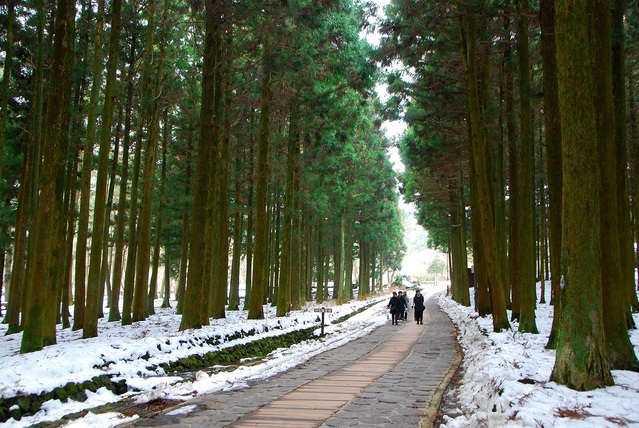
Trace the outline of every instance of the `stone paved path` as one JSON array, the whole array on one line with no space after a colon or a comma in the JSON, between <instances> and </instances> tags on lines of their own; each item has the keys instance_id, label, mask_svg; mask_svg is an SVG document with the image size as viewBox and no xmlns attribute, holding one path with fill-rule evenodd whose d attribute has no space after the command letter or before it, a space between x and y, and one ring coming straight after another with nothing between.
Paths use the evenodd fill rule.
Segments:
<instances>
[{"instance_id":1,"label":"stone paved path","mask_svg":"<svg viewBox=\"0 0 639 428\"><path fill-rule=\"evenodd\" d=\"M266 381L262 381L242 390L213 393L194 398L177 407L197 405L197 409L187 414L175 414L176 408L170 409L150 419L138 419L132 426L171 426L180 428L201 427L383 427L431 427L443 392L460 359L453 334L453 328L449 319L439 308L434 297L427 298L424 325L417 325L412 319L398 326L387 324L376 329L366 336L312 358L303 364Z\"/></svg>"}]
</instances>

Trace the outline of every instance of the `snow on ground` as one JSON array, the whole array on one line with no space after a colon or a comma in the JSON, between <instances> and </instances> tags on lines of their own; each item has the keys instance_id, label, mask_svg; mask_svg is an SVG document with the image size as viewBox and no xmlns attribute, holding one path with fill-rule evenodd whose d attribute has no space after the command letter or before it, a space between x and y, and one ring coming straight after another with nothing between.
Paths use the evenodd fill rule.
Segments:
<instances>
[{"instance_id":1,"label":"snow on ground","mask_svg":"<svg viewBox=\"0 0 639 428\"><path fill-rule=\"evenodd\" d=\"M126 327L100 320L98 338L82 339L82 331L58 330L58 344L30 354L19 355L21 335L4 336L6 325L0 325L0 391L3 397L47 391L70 382L80 382L102 374L113 376L113 380L125 379L132 390L123 396L117 396L103 388L94 393L87 392L88 399L84 402L49 400L36 415L5 422L4 427L23 427L42 422L59 420L63 415L130 397L139 402L160 398L187 400L192 396L220 390L229 390L248 387L248 382L268 378L297 365L320 353L365 335L371 330L388 321L386 306L388 295L363 301L355 301L342 305L326 302L333 312L327 315L326 336L273 352L259 364L240 367L232 372L197 372L192 380L166 375L160 368L152 371L148 367L197 353L201 354L264 337L315 326L319 335L318 314L312 310L318 306L312 304L285 317L275 318L274 309L265 305L266 320L247 320L245 311L228 311L226 320L211 320L211 325L198 330L178 331L180 316L174 315L174 309L160 309L146 320ZM458 327L459 341L464 350L463 379L456 391L464 415L444 420L447 428L472 427L639 427L639 374L625 371L613 371L616 386L589 392L576 392L548 381L554 362L554 351L544 350L552 319L552 307L546 304L538 305L537 314L538 335L517 333L517 324L508 332L492 333L492 319L479 317L472 309L458 305L445 296L438 301ZM111 427L133 420L117 413L89 414L66 425L70 427ZM255 329L259 334L210 346L205 340L216 335L222 336ZM331 321L371 303L375 305L339 324L331 325ZM639 354L639 330L630 333L635 350ZM424 289L427 298L444 290L441 286ZM180 411L188 412L188 406Z\"/></svg>"},{"instance_id":2,"label":"snow on ground","mask_svg":"<svg viewBox=\"0 0 639 428\"><path fill-rule=\"evenodd\" d=\"M130 391L120 397L103 388L94 393L87 391L88 399L84 402L51 400L44 403L41 411L18 421L10 419L3 425L9 427L23 427L42 422L59 420L63 415L130 397L139 403L159 398L186 400L192 396L220 390L228 390L247 387L247 382L270 377L297 365L320 353L362 336L387 321L386 311L387 295L363 301L356 300L338 306L333 300L322 305L308 304L302 311L296 311L285 317L275 317L275 308L264 306L265 320L247 320L247 311L227 311L225 319L211 320L211 325L196 330L178 331L181 317L175 314L175 309L159 309L146 320L124 327L119 324L99 320L99 337L82 340L82 331L58 330L57 344L23 356L19 352L22 334L5 336L7 325L0 325L0 392L2 397L42 393L64 385L69 382L82 382L101 375L109 375L114 382L125 378ZM332 313L325 315L325 336L319 340L311 340L273 352L259 364L241 366L235 370L207 373L203 371L196 373L192 382L180 377L167 375L160 367L150 371L150 367L196 354L202 354L271 336L316 326L316 336L320 334L319 314L313 310L320 306L331 307ZM89 426L112 427L129 420L118 414L94 415L90 414L68 426ZM221 340L242 331L246 333L254 329L256 334L214 345L207 343L208 338L219 336ZM339 324L331 325L330 321L354 312L372 303L372 307Z\"/></svg>"},{"instance_id":3,"label":"snow on ground","mask_svg":"<svg viewBox=\"0 0 639 428\"><path fill-rule=\"evenodd\" d=\"M555 351L545 349L552 323L553 307L548 304L538 304L536 313L539 335L518 333L518 323L512 323L512 330L499 333L492 333L492 317L480 318L473 309L461 306L446 297L440 297L440 305L449 315L458 328L458 339L464 352L462 383L452 393L458 395L463 414L455 418L445 417L443 427L451 428L470 427L548 427L571 428L602 427L639 427L639 373L617 370L613 371L615 386L586 392L578 392L549 381L555 360ZM630 331L635 353L639 355L639 330ZM639 315L634 314L635 323L639 326Z\"/></svg>"}]
</instances>

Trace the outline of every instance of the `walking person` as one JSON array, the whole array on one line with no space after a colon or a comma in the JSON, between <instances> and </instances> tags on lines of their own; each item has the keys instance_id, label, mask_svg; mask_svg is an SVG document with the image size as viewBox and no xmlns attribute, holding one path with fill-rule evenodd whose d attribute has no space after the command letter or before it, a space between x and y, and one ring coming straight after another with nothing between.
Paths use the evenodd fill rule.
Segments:
<instances>
[{"instance_id":1,"label":"walking person","mask_svg":"<svg viewBox=\"0 0 639 428\"><path fill-rule=\"evenodd\" d=\"M407 321L408 311L409 303L409 299L406 291L405 290L402 294L402 297L404 301L403 318L404 321Z\"/></svg>"},{"instance_id":2,"label":"walking person","mask_svg":"<svg viewBox=\"0 0 639 428\"><path fill-rule=\"evenodd\" d=\"M399 291L398 294L398 302L399 300L398 309L398 319L404 321L406 313L407 313L408 303L405 292Z\"/></svg>"},{"instance_id":3,"label":"walking person","mask_svg":"<svg viewBox=\"0 0 639 428\"><path fill-rule=\"evenodd\" d=\"M391 317L392 325L398 325L398 321L400 314L399 310L400 306L400 300L402 300L399 296L398 298L397 292L393 292L393 294L386 308L390 308Z\"/></svg>"},{"instance_id":4,"label":"walking person","mask_svg":"<svg viewBox=\"0 0 639 428\"><path fill-rule=\"evenodd\" d=\"M418 289L413 299L414 316L417 324L423 324L423 313L425 309L424 301L424 297Z\"/></svg>"}]
</instances>

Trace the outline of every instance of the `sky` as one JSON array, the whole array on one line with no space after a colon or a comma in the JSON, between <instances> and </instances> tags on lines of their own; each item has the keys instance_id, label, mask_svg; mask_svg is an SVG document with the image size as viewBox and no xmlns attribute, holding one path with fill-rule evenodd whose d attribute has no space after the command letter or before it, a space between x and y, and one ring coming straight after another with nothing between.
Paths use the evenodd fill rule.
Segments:
<instances>
[{"instance_id":1,"label":"sky","mask_svg":"<svg viewBox=\"0 0 639 428\"><path fill-rule=\"evenodd\" d=\"M126 327L100 320L99 338L81 339L81 331L58 331L58 344L27 355L19 355L20 334L5 336L6 325L0 325L0 391L5 398L20 393L39 393L70 382L80 382L100 374L107 374L115 380L126 379L132 390L122 396L116 396L104 388L92 393L84 403L49 400L36 415L5 422L4 427L25 427L40 422L57 420L66 414L129 397L143 403L159 397L186 400L193 395L248 387L248 380L262 380L279 374L321 353L363 336L375 328L389 321L386 306L388 294L367 300L338 305L333 302L325 303L334 310L327 318L326 336L321 340L311 340L286 349L278 349L257 364L240 367L232 371L196 372L191 380L165 374L160 370L149 371L149 365L175 360L193 353L209 352L266 336L314 326L320 334L314 303L286 317L275 318L273 308L265 306L266 320L247 320L245 311L229 311L225 320L212 320L211 325L198 330L178 331L180 319L172 310L157 309L158 313L145 320ZM462 364L463 376L461 383L452 393L461 396L459 414L454 418L446 418L444 428L473 427L559 427L574 428L597 427L639 427L639 373L613 370L615 385L589 392L576 392L549 381L554 361L554 351L544 349L552 321L552 307L547 304L537 305L538 335L517 333L517 324L508 332L492 333L492 318L479 318L472 308L462 307L443 295L445 283L436 287L425 287L425 298L435 298L457 327L459 342L465 354ZM90 412L84 418L67 423L66 427L112 427L132 419L116 413L96 415ZM256 336L229 341L216 346L206 344L206 339L216 334L231 334L252 329L259 331ZM373 306L340 324L331 322L372 302ZM630 331L635 352L639 354L639 331ZM639 323L639 315L635 314L635 322Z\"/></svg>"}]
</instances>

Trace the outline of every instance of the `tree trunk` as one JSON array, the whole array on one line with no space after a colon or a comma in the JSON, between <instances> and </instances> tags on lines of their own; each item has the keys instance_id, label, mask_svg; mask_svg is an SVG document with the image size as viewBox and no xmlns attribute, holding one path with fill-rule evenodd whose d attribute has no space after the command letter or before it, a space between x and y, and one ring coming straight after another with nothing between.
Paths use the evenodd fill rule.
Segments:
<instances>
[{"instance_id":1,"label":"tree trunk","mask_svg":"<svg viewBox=\"0 0 639 428\"><path fill-rule=\"evenodd\" d=\"M602 267L601 271L603 295L603 319L607 349L607 357L611 369L639 371L639 364L628 335L626 319L630 312L629 290L634 292L632 268L632 262L627 256L632 254L626 174L626 154L625 87L623 73L623 64L619 64L620 58L616 58L616 64L613 68L613 54L619 55L623 47L618 45L613 50L611 15L607 13L610 9L610 0L595 0L592 26L593 34L591 47L593 66L593 80L601 83L594 87L594 96L599 154L600 178L600 194ZM613 74L615 70L617 83L613 85ZM617 19L622 20L623 12L619 11L620 15Z\"/></svg>"},{"instance_id":2,"label":"tree trunk","mask_svg":"<svg viewBox=\"0 0 639 428\"><path fill-rule=\"evenodd\" d=\"M511 321L519 320L521 305L522 252L521 233L521 205L519 201L521 196L520 191L520 178L518 154L520 142L517 141L516 128L516 111L514 97L514 76L512 60L512 48L508 44L505 51L506 83L505 96L506 118L506 126L508 146L509 168L509 200L510 204L509 221L509 277L510 283L508 288L511 292Z\"/></svg>"},{"instance_id":3,"label":"tree trunk","mask_svg":"<svg viewBox=\"0 0 639 428\"><path fill-rule=\"evenodd\" d=\"M149 272L151 241L152 203L153 189L155 182L155 169L159 136L159 124L161 105L159 98L163 90L165 53L167 41L166 39L169 9L168 0L164 4L162 22L162 31L159 50L155 86L153 90L151 80L153 62L154 38L154 30L155 0L151 0L147 5L148 15L147 33L145 43L145 56L142 80L142 95L143 109L142 116L147 128L145 154L144 183L138 229L139 237L136 272L134 288L132 321L140 321L146 318L148 292L149 286Z\"/></svg>"},{"instance_id":4,"label":"tree trunk","mask_svg":"<svg viewBox=\"0 0 639 428\"><path fill-rule=\"evenodd\" d=\"M293 247L292 243L294 198L294 172L296 160L295 156L296 152L295 148L297 139L299 138L297 131L298 112L299 108L297 103L293 101L290 110L289 131L287 157L287 169L284 207L284 218L282 228L282 249L280 274L276 316L285 316L291 306L291 281L292 273L291 269L292 251Z\"/></svg>"},{"instance_id":5,"label":"tree trunk","mask_svg":"<svg viewBox=\"0 0 639 428\"><path fill-rule=\"evenodd\" d=\"M220 26L217 14L217 7L211 3L206 3L206 27L205 42L203 54L204 58L199 136L194 188L192 230L189 257L188 282L185 292L184 304L180 330L195 328L200 328L204 323L202 315L202 301L209 298L204 292L203 278L207 268L204 255L206 244L205 227L207 220L207 207L209 188L211 184L211 170L213 161L214 149L210 144L215 132L214 117L214 101L210 94L215 94L215 75L218 64L216 63L219 40L216 36Z\"/></svg>"},{"instance_id":6,"label":"tree trunk","mask_svg":"<svg viewBox=\"0 0 639 428\"><path fill-rule=\"evenodd\" d=\"M76 246L75 281L74 330L80 329L84 327L86 288L86 260L89 224L89 208L91 193L91 177L93 169L93 155L96 136L98 98L102 84L101 72L103 56L103 44L102 40L105 11L105 2L101 0L98 4L98 10L95 29L95 43L93 49L93 60L91 66L91 79L92 83L87 113L87 123L84 146L80 185L80 208ZM92 4L85 4L88 23L92 20ZM95 236L95 231L92 236Z\"/></svg>"},{"instance_id":7,"label":"tree trunk","mask_svg":"<svg viewBox=\"0 0 639 428\"><path fill-rule=\"evenodd\" d=\"M291 306L291 310L300 310L302 303L302 289L303 285L302 276L302 230L300 192L300 164L301 138L298 136L295 140L294 152L293 185L293 201L291 235L291 266L290 270Z\"/></svg>"},{"instance_id":8,"label":"tree trunk","mask_svg":"<svg viewBox=\"0 0 639 428\"><path fill-rule=\"evenodd\" d=\"M44 101L45 60L44 56L45 52L44 29L46 18L46 13L43 2L37 3L36 19L38 48L36 52L36 63L33 90L32 120L31 125L32 131L30 135L28 153L29 164L28 173L25 178L25 186L28 203L26 207L24 229L23 233L28 234L26 241L26 261L22 275L22 282L23 290L20 305L22 309L22 319L18 330L23 330L28 301L27 292L34 264L33 254L36 242L36 233L28 233L31 228L28 223L35 223L40 196L39 187L42 164L41 165L43 132L44 112L45 99Z\"/></svg>"},{"instance_id":9,"label":"tree trunk","mask_svg":"<svg viewBox=\"0 0 639 428\"><path fill-rule=\"evenodd\" d=\"M156 221L154 250L153 250L152 273L149 288L149 293L147 299L147 304L146 315L150 315L155 313L154 306L154 301L157 289L158 275L162 239L163 225L163 216L165 203L167 196L165 190L166 184L167 149L171 136L171 126L168 119L168 109L165 107L163 117L163 133L162 156L162 162L160 183L159 196L159 206ZM170 272L166 271L165 276L168 276Z\"/></svg>"},{"instance_id":10,"label":"tree trunk","mask_svg":"<svg viewBox=\"0 0 639 428\"><path fill-rule=\"evenodd\" d=\"M632 180L633 186L631 191L632 199L632 218L635 219L634 226L634 245L637 250L635 252L635 262L634 267L637 272L637 287L639 287L639 225L636 219L639 219L639 121L637 118L637 104L635 100L635 94L637 90L633 73L628 73L628 93L629 125L630 134L631 166ZM633 287L632 294L636 297L630 301L633 312L639 312L639 303L636 298L637 291Z\"/></svg>"},{"instance_id":11,"label":"tree trunk","mask_svg":"<svg viewBox=\"0 0 639 428\"><path fill-rule=\"evenodd\" d=\"M591 90L593 86L592 66L590 48L590 10L585 2L570 0L557 0L555 21L557 53L559 100L562 128L563 201L562 244L562 301L561 318L558 330L556 360L550 380L577 390L589 390L614 384L606 359L603 320L601 277L599 187L597 159L591 155L597 152L597 135L594 100Z\"/></svg>"},{"instance_id":12,"label":"tree trunk","mask_svg":"<svg viewBox=\"0 0 639 428\"><path fill-rule=\"evenodd\" d=\"M119 44L120 14L116 13L113 18L119 20L112 23L111 30L105 94L100 133L98 163L98 171L95 198L93 231L89 271L87 286L87 301L84 314L83 337L86 338L98 336L97 323L99 308L102 304L100 297L100 280L104 233L106 213L106 190L112 119L113 119L116 78L116 72L118 61Z\"/></svg>"},{"instance_id":13,"label":"tree trunk","mask_svg":"<svg viewBox=\"0 0 639 428\"><path fill-rule=\"evenodd\" d=\"M119 161L119 149L121 134L120 136L122 120L121 109L116 127L114 152L109 181L108 193L105 214L105 222L103 242L103 257L100 278L100 291L101 289L100 301L103 302L105 289L109 291L107 295L108 296L107 303L110 308L112 300L112 293L109 286L109 277L110 273L109 264L109 234L115 186L117 166ZM99 305L99 319L104 317L103 309L104 305Z\"/></svg>"},{"instance_id":14,"label":"tree trunk","mask_svg":"<svg viewBox=\"0 0 639 428\"><path fill-rule=\"evenodd\" d=\"M553 0L540 0L541 47L541 54L543 66L544 116L544 122L546 149L546 161L548 178L549 222L550 275L552 291L551 303L554 307L553 323L546 347L550 349L556 349L556 336L561 310L561 289L560 285L561 269L561 247L562 177L561 154L561 125L560 120L557 81L557 69L554 18L555 12Z\"/></svg>"},{"instance_id":15,"label":"tree trunk","mask_svg":"<svg viewBox=\"0 0 639 428\"><path fill-rule=\"evenodd\" d=\"M135 38L131 42L131 48L128 61L127 84L127 89L123 143L122 167L120 175L120 183L118 201L118 209L115 236L115 251L113 265L112 288L112 301L109 310L109 316L108 320L111 322L118 321L122 319L120 314L119 303L122 279L122 273L126 209L126 197L128 178L128 171L130 140L131 118L133 91L133 81L132 83L135 52ZM113 14L121 15L121 0L116 0L113 4Z\"/></svg>"},{"instance_id":16,"label":"tree trunk","mask_svg":"<svg viewBox=\"0 0 639 428\"><path fill-rule=\"evenodd\" d=\"M24 296L26 268L27 224L30 208L30 200L29 196L31 187L34 183L28 179L34 166L32 158L32 149L28 147L24 156L20 180L23 184L19 188L15 230L14 235L14 243L10 285L8 299L7 311L3 322L8 324L6 334L14 334L21 331L20 320L20 314L23 309L22 301Z\"/></svg>"},{"instance_id":17,"label":"tree trunk","mask_svg":"<svg viewBox=\"0 0 639 428\"><path fill-rule=\"evenodd\" d=\"M316 266L317 264L316 272L317 270L316 285L316 292L315 301L318 303L323 303L325 299L324 292L324 256L325 250L323 242L323 236L324 228L320 219L320 221L317 227L317 249L316 253L317 261Z\"/></svg>"},{"instance_id":18,"label":"tree trunk","mask_svg":"<svg viewBox=\"0 0 639 428\"><path fill-rule=\"evenodd\" d=\"M50 73L56 79L51 79L47 94L47 109L43 127L42 142L43 167L39 183L40 195L37 210L31 232L34 236L34 246L32 267L29 273L26 291L26 305L24 309L24 328L20 352L24 353L38 350L55 342L55 336L50 336L51 326L45 324L52 321L47 316L47 302L56 301L57 297L55 285L57 262L54 258L55 243L57 227L64 227L62 208L62 195L63 189L59 187L59 176L64 173L65 164L63 143L66 135L63 126L67 123L70 105L75 21L75 3L67 0L58 0L54 28L55 39ZM55 318L52 330L55 332Z\"/></svg>"},{"instance_id":19,"label":"tree trunk","mask_svg":"<svg viewBox=\"0 0 639 428\"><path fill-rule=\"evenodd\" d=\"M629 328L634 328L634 321L631 312L632 307L639 309L634 279L634 251L632 239L631 214L629 199L629 188L627 171L628 159L628 154L626 98L624 24L625 0L613 0L612 17L611 25L612 29L612 68L613 90L615 117L615 136L616 160L618 167L616 171L619 223L619 234L623 292L626 303L624 307L625 315ZM635 357L632 365L636 364Z\"/></svg>"},{"instance_id":20,"label":"tree trunk","mask_svg":"<svg viewBox=\"0 0 639 428\"><path fill-rule=\"evenodd\" d=\"M2 179L2 168L4 156L5 136L6 127L8 115L8 106L10 82L11 76L13 59L14 39L15 7L15 0L8 0L6 4L7 9L6 22L6 44L3 68L2 83L0 90L0 179Z\"/></svg>"},{"instance_id":21,"label":"tree trunk","mask_svg":"<svg viewBox=\"0 0 639 428\"><path fill-rule=\"evenodd\" d=\"M452 296L455 301L466 306L470 306L470 300L467 259L463 194L461 178L461 165L460 171L449 179L449 195L451 207L450 232L450 249L452 261L453 280L452 285Z\"/></svg>"},{"instance_id":22,"label":"tree trunk","mask_svg":"<svg viewBox=\"0 0 639 428\"><path fill-rule=\"evenodd\" d=\"M187 158L185 161L186 165L185 190L184 189L187 202L185 202L182 217L182 236L180 256L180 270L178 282L178 287L176 295L177 302L176 313L179 315L183 313L184 298L185 294L187 277L187 270L189 258L190 236L191 225L190 222L190 203L188 202L191 191L191 168L192 139L189 133L187 144Z\"/></svg>"},{"instance_id":23,"label":"tree trunk","mask_svg":"<svg viewBox=\"0 0 639 428\"><path fill-rule=\"evenodd\" d=\"M354 296L353 283L352 279L353 275L353 266L354 262L353 251L354 242L353 235L353 220L351 217L350 213L347 213L346 218L345 243L344 264L345 265L344 272L344 284L343 288L346 294L342 296L345 301L350 301Z\"/></svg>"},{"instance_id":24,"label":"tree trunk","mask_svg":"<svg viewBox=\"0 0 639 428\"><path fill-rule=\"evenodd\" d=\"M493 317L493 325L494 331L511 328L507 318L501 271L501 266L498 259L496 244L496 233L494 225L494 202L491 196L492 190L489 178L489 171L492 166L486 150L487 143L481 124L481 113L477 85L477 77L475 51L475 27L474 18L470 16L465 16L465 25L462 29L462 39L464 67L466 72L466 89L468 96L468 101L471 148L474 166L473 178L477 187L477 200L478 204L473 207L473 214L480 217L480 228L479 232L483 246L483 257L488 279L488 287L490 291Z\"/></svg>"},{"instance_id":25,"label":"tree trunk","mask_svg":"<svg viewBox=\"0 0 639 428\"><path fill-rule=\"evenodd\" d=\"M163 301L160 308L171 308L170 302L171 284L170 275L171 269L171 265L169 256L169 252L165 252L165 267L163 280L164 284L163 289Z\"/></svg>"},{"instance_id":26,"label":"tree trunk","mask_svg":"<svg viewBox=\"0 0 639 428\"><path fill-rule=\"evenodd\" d=\"M231 122L233 91L233 48L232 25L226 31L226 39L224 43L224 58L220 59L224 63L221 88L224 98L224 104L220 106L221 116L223 120L222 136L218 145L215 180L216 180L217 230L216 234L218 250L216 255L213 285L213 300L211 308L211 316L217 319L226 318L225 309L227 299L228 279L229 243L229 214L229 170L230 156Z\"/></svg>"},{"instance_id":27,"label":"tree trunk","mask_svg":"<svg viewBox=\"0 0 639 428\"><path fill-rule=\"evenodd\" d=\"M535 317L536 297L536 249L535 234L534 165L534 142L531 91L529 41L528 38L528 0L520 0L519 32L518 37L520 92L520 122L521 130L518 161L519 183L520 196L519 200L521 220L520 225L521 255L522 259L521 274L521 298L519 332L538 334Z\"/></svg>"},{"instance_id":28,"label":"tree trunk","mask_svg":"<svg viewBox=\"0 0 639 428\"><path fill-rule=\"evenodd\" d=\"M248 319L264 319L262 304L266 295L268 258L268 213L267 209L268 175L268 154L271 106L271 74L272 50L270 34L267 34L264 44L263 73L262 90L261 94L262 100L260 123L257 168L256 198L256 215L254 259L253 274L249 306Z\"/></svg>"},{"instance_id":29,"label":"tree trunk","mask_svg":"<svg viewBox=\"0 0 639 428\"><path fill-rule=\"evenodd\" d=\"M253 228L254 208L253 188L254 190L253 174L254 168L253 141L252 137L250 138L249 159L248 186L247 209L246 256L246 267L245 290L244 310L248 310L250 306L250 300L252 279L253 267L254 226ZM253 123L254 112L252 108L251 115L251 125ZM254 129L252 125L250 129Z\"/></svg>"},{"instance_id":30,"label":"tree trunk","mask_svg":"<svg viewBox=\"0 0 639 428\"><path fill-rule=\"evenodd\" d=\"M507 186L505 159L509 140L504 135L504 114L512 116L512 111L505 111L504 102L507 89L511 91L509 96L512 97L511 54L512 50L510 40L512 30L510 26L510 16L504 16L504 32L502 36L505 45L500 72L499 95L499 113L498 126L499 130L495 152L495 179L496 225L498 241L498 246L502 268L504 292L507 308L511 308L511 278L509 266L509 240L507 222L506 192Z\"/></svg>"},{"instance_id":31,"label":"tree trunk","mask_svg":"<svg viewBox=\"0 0 639 428\"><path fill-rule=\"evenodd\" d=\"M243 216L240 208L241 180L242 171L241 166L241 155L238 151L235 158L235 169L234 173L235 187L235 199L236 211L234 215L233 228L233 245L229 297L228 310L239 310L240 296L239 298L240 275L240 268L242 252L242 240Z\"/></svg>"}]
</instances>

